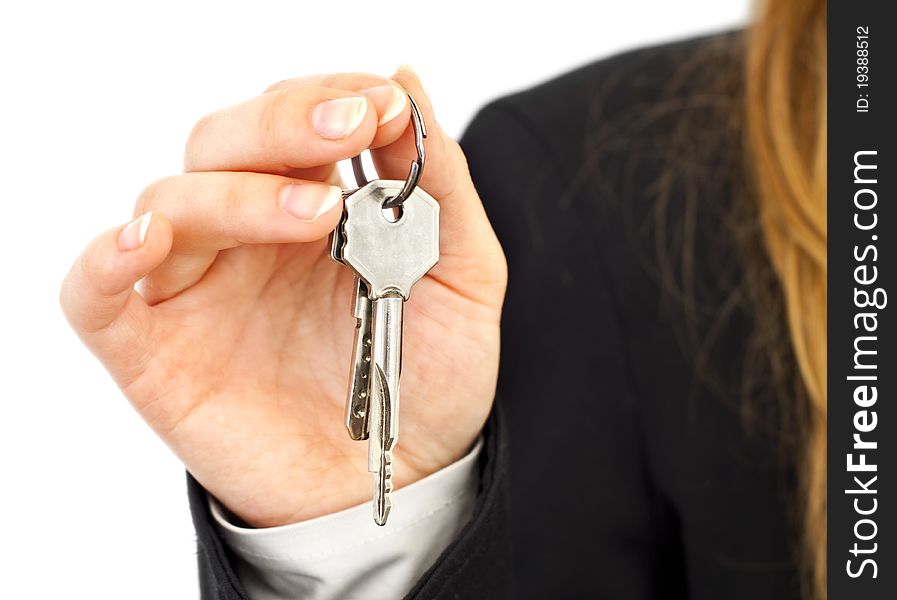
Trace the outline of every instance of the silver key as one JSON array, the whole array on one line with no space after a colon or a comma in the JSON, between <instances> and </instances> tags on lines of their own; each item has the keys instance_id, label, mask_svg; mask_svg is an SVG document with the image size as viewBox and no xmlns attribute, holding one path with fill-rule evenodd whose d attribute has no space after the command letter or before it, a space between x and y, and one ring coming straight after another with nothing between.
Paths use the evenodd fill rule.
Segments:
<instances>
[{"instance_id":1,"label":"silver key","mask_svg":"<svg viewBox=\"0 0 897 600\"><path fill-rule=\"evenodd\" d=\"M350 438L354 440L363 440L369 437L368 420L370 409L370 378L372 331L372 306L368 294L367 284L356 275L353 314L357 321L353 346L353 358L350 369L345 421Z\"/></svg>"},{"instance_id":2,"label":"silver key","mask_svg":"<svg viewBox=\"0 0 897 600\"><path fill-rule=\"evenodd\" d=\"M391 508L393 450L398 440L399 388L399 379L401 368L401 353L403 306L404 300L399 294L382 297L374 301L371 376L371 411L369 435L368 470L374 474L373 492L374 504L374 520L379 525L385 525Z\"/></svg>"},{"instance_id":3,"label":"silver key","mask_svg":"<svg viewBox=\"0 0 897 600\"><path fill-rule=\"evenodd\" d=\"M371 361L369 373L368 421L369 443L368 470L374 474L374 520L379 525L385 524L391 507L392 475L392 452L398 439L399 383L401 359L403 304L410 298L412 286L437 263L439 256L439 204L419 187L401 204L400 215L393 221L388 220L381 204L401 191L404 181L374 180L348 196L345 201L345 216L342 222L340 260L353 269L367 287L371 306Z\"/></svg>"},{"instance_id":4,"label":"silver key","mask_svg":"<svg viewBox=\"0 0 897 600\"><path fill-rule=\"evenodd\" d=\"M343 227L346 215L345 209L344 208L340 221L337 226L331 234L330 239L330 255L333 260L342 264L344 264L342 258L342 251L344 244L344 231ZM343 190L342 195L344 201L358 189L354 190Z\"/></svg>"},{"instance_id":5,"label":"silver key","mask_svg":"<svg viewBox=\"0 0 897 600\"><path fill-rule=\"evenodd\" d=\"M370 390L370 382L369 378L371 355L370 349L371 340L372 309L366 283L356 275L351 311L356 320L356 327L353 345L353 358L350 365L349 382L345 414L345 424L351 439L358 441L368 439L369 434L368 425ZM330 244L330 256L334 261L344 264L342 257L344 242L344 231L343 227L346 215L345 209L340 221L331 235ZM357 190L343 190L343 200L347 198Z\"/></svg>"}]
</instances>

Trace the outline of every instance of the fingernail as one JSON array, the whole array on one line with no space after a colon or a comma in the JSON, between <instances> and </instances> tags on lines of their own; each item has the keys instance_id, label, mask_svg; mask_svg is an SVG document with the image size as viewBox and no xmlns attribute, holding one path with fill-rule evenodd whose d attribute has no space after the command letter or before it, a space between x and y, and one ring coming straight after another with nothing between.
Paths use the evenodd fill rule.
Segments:
<instances>
[{"instance_id":1,"label":"fingernail","mask_svg":"<svg viewBox=\"0 0 897 600\"><path fill-rule=\"evenodd\" d=\"M280 203L284 211L299 220L310 223L315 221L335 206L341 198L342 191L339 187L320 184L289 184L280 190Z\"/></svg>"},{"instance_id":2,"label":"fingernail","mask_svg":"<svg viewBox=\"0 0 897 600\"><path fill-rule=\"evenodd\" d=\"M123 228L118 237L118 245L121 251L133 250L142 247L145 242L146 236L152 217L152 212L148 212L132 221Z\"/></svg>"},{"instance_id":3,"label":"fingernail","mask_svg":"<svg viewBox=\"0 0 897 600\"><path fill-rule=\"evenodd\" d=\"M376 107L385 106L377 125L381 125L390 121L400 114L404 109L407 103L407 94L395 85L382 85L364 89L359 92L370 98Z\"/></svg>"},{"instance_id":4,"label":"fingernail","mask_svg":"<svg viewBox=\"0 0 897 600\"><path fill-rule=\"evenodd\" d=\"M418 82L425 95L427 96L428 100L432 100L427 89L424 85L417 71L408 64L405 63L400 65L396 70L398 72L404 72L412 75Z\"/></svg>"},{"instance_id":5,"label":"fingernail","mask_svg":"<svg viewBox=\"0 0 897 600\"><path fill-rule=\"evenodd\" d=\"M342 139L348 136L357 128L364 118L367 107L367 100L363 97L349 97L329 100L319 103L314 109L312 115L313 127L321 137L331 139Z\"/></svg>"}]
</instances>

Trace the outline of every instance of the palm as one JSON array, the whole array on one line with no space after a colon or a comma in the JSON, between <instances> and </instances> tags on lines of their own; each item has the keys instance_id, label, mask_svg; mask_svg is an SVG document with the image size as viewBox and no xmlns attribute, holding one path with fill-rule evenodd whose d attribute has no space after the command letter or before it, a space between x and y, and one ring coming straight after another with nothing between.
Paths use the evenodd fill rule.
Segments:
<instances>
[{"instance_id":1,"label":"palm","mask_svg":"<svg viewBox=\"0 0 897 600\"><path fill-rule=\"evenodd\" d=\"M63 283L60 300L69 322L107 368L133 404L203 486L234 513L252 525L267 526L307 519L369 500L372 480L367 472L367 444L351 441L343 423L355 323L350 310L354 279L349 269L329 260L326 237L339 221L339 176L335 163L371 148L377 172L386 180L406 177L411 161L422 159L420 142L409 127L413 94L425 122L427 167L418 184L440 202L440 261L413 289L405 308L399 439L395 452L394 483L400 488L456 460L471 446L491 407L498 370L499 322L507 271L503 255L471 178L462 149L439 127L424 89L413 73L401 70L391 79L356 73L312 76L279 82L255 98L204 117L194 126L185 149L185 173L152 182L138 198L134 221L101 234L85 249ZM132 288L143 277L143 295Z\"/></svg>"},{"instance_id":2,"label":"palm","mask_svg":"<svg viewBox=\"0 0 897 600\"><path fill-rule=\"evenodd\" d=\"M131 400L207 488L222 499L238 514L268 514L269 506L292 506L293 514L271 515L272 522L316 513L316 488L357 503L371 493L366 467L367 444L351 441L342 424L354 325L350 310L353 280L350 270L329 260L324 240L313 244L244 246L221 252L202 282L156 307L161 317L164 340L145 373L126 390ZM412 480L456 459L455 452L469 443L489 409L495 369L483 369L483 360L497 353L500 291L495 296L494 319L475 318L484 311L477 294L444 284L438 277L447 273L454 281L470 267L450 255L414 287L411 302L406 303L400 441L396 451L396 483ZM303 498L302 506L288 499Z\"/></svg>"}]
</instances>

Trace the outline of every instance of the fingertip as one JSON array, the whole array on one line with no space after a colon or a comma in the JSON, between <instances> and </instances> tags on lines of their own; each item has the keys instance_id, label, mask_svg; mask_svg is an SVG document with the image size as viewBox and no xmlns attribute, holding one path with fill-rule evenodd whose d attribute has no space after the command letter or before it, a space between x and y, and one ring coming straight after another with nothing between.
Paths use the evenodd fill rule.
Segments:
<instances>
[{"instance_id":1,"label":"fingertip","mask_svg":"<svg viewBox=\"0 0 897 600\"><path fill-rule=\"evenodd\" d=\"M419 74L409 63L403 63L397 67L395 74L390 78L394 79L397 77L400 79L405 78L409 78L416 82L417 85L424 94L425 97L429 100L431 99L430 95L423 83Z\"/></svg>"},{"instance_id":2,"label":"fingertip","mask_svg":"<svg viewBox=\"0 0 897 600\"><path fill-rule=\"evenodd\" d=\"M401 64L390 78L400 84L414 100L420 112L426 127L426 137L430 145L435 141L441 145L445 143L444 138L449 137L435 119L435 113L430 95L417 72L407 64Z\"/></svg>"},{"instance_id":3,"label":"fingertip","mask_svg":"<svg viewBox=\"0 0 897 600\"><path fill-rule=\"evenodd\" d=\"M457 188L459 183L469 180L466 159L456 141L444 131L435 119L430 98L416 71L406 64L398 66L395 73L390 78L402 86L417 104L426 127L426 137L423 142L427 158L427 166L424 170L420 183L427 191L442 196L450 193ZM373 154L374 165L381 177L389 179L404 178L408 172L409 162L414 161L417 155L415 137L409 126L396 140L396 144L378 148Z\"/></svg>"},{"instance_id":4,"label":"fingertip","mask_svg":"<svg viewBox=\"0 0 897 600\"><path fill-rule=\"evenodd\" d=\"M356 95L334 99L337 103L351 99L359 101L357 113L353 113L354 109L349 102L344 103L348 106L343 117L338 115L339 110L334 111L333 120L323 112L311 117L316 133L324 144L321 148L322 154L315 161L316 165L343 159L357 154L370 147L381 131L378 124L379 116L376 104L367 96L355 93ZM302 145L294 151L311 155L309 146L301 136L294 136ZM329 104L332 100L325 100L316 106L313 113L320 107ZM334 156L333 152L340 153Z\"/></svg>"},{"instance_id":5,"label":"fingertip","mask_svg":"<svg viewBox=\"0 0 897 600\"><path fill-rule=\"evenodd\" d=\"M171 224L165 216L154 211L150 216L143 215L124 225L110 229L96 238L85 248L64 279L59 292L59 301L65 316L74 329L81 335L89 334L105 328L121 314L136 282L162 262L170 251L172 237Z\"/></svg>"},{"instance_id":6,"label":"fingertip","mask_svg":"<svg viewBox=\"0 0 897 600\"><path fill-rule=\"evenodd\" d=\"M382 126L397 118L407 109L409 104L406 93L403 88L396 83L392 82L391 83L371 87L360 90L360 92L371 101L378 114L378 126Z\"/></svg>"},{"instance_id":7,"label":"fingertip","mask_svg":"<svg viewBox=\"0 0 897 600\"><path fill-rule=\"evenodd\" d=\"M342 191L339 187L319 182L305 181L294 181L283 186L278 193L280 207L293 218L303 223L315 223L332 211L342 199Z\"/></svg>"},{"instance_id":8,"label":"fingertip","mask_svg":"<svg viewBox=\"0 0 897 600\"><path fill-rule=\"evenodd\" d=\"M335 186L328 186L329 189L327 193L324 201L317 210L313 219L307 222L308 226L303 233L305 233L305 239L302 241L315 241L327 237L336 226L343 212L343 201L342 188Z\"/></svg>"},{"instance_id":9,"label":"fingertip","mask_svg":"<svg viewBox=\"0 0 897 600\"><path fill-rule=\"evenodd\" d=\"M375 108L378 117L376 134L369 147L373 149L390 144L400 138L405 131L410 121L411 109L407 93L401 85L393 81L386 84L363 89L359 91L366 96Z\"/></svg>"},{"instance_id":10,"label":"fingertip","mask_svg":"<svg viewBox=\"0 0 897 600\"><path fill-rule=\"evenodd\" d=\"M349 95L344 97L328 98L316 103L311 111L310 116L313 129L322 139L339 142L348 138L359 129L374 108L369 100L362 96Z\"/></svg>"},{"instance_id":11,"label":"fingertip","mask_svg":"<svg viewBox=\"0 0 897 600\"><path fill-rule=\"evenodd\" d=\"M278 202L282 212L266 224L265 239L283 243L303 243L312 242L325 238L335 227L342 213L342 188L318 182L295 180L281 187L278 193Z\"/></svg>"},{"instance_id":12,"label":"fingertip","mask_svg":"<svg viewBox=\"0 0 897 600\"><path fill-rule=\"evenodd\" d=\"M121 230L117 238L119 250L124 251L134 250L144 246L149 227L152 221L153 213L149 211L128 223Z\"/></svg>"},{"instance_id":13,"label":"fingertip","mask_svg":"<svg viewBox=\"0 0 897 600\"><path fill-rule=\"evenodd\" d=\"M158 211L148 211L121 227L116 237L116 242L118 253L118 260L125 265L130 265L132 271L140 274L138 279L160 264L170 252L173 240L173 232L172 225L167 216Z\"/></svg>"},{"instance_id":14,"label":"fingertip","mask_svg":"<svg viewBox=\"0 0 897 600\"><path fill-rule=\"evenodd\" d=\"M317 222L323 219L325 224L330 222L334 218L342 212L343 196L343 192L341 188L337 186L330 185L325 198L315 215L313 221Z\"/></svg>"},{"instance_id":15,"label":"fingertip","mask_svg":"<svg viewBox=\"0 0 897 600\"><path fill-rule=\"evenodd\" d=\"M431 115L433 114L432 99L430 94L423 82L419 73L406 62L398 66L395 72L390 78L398 83L411 93L418 105L423 111L425 106L427 110Z\"/></svg>"}]
</instances>

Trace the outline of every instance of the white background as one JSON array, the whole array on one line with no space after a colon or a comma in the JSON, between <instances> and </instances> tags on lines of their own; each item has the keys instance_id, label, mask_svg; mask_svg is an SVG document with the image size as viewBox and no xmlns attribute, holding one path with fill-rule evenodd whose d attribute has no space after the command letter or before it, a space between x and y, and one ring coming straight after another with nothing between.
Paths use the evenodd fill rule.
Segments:
<instances>
[{"instance_id":1,"label":"white background","mask_svg":"<svg viewBox=\"0 0 897 600\"><path fill-rule=\"evenodd\" d=\"M750 13L748 0L646 0L610 1L556 0L541 3L368 1L364 2L155 2L22 2L0 9L0 166L1 170L0 238L2 413L0 420L0 496L2 587L5 598L197 598L194 538L187 505L183 468L131 409L102 369L67 327L56 302L59 284L79 250L97 233L130 218L133 201L148 182L180 170L183 143L194 121L204 114L253 96L277 80L315 72L366 71L389 76L401 62L414 66L429 89L440 124L457 136L478 106L495 97L619 50L742 24Z\"/></svg>"}]
</instances>

